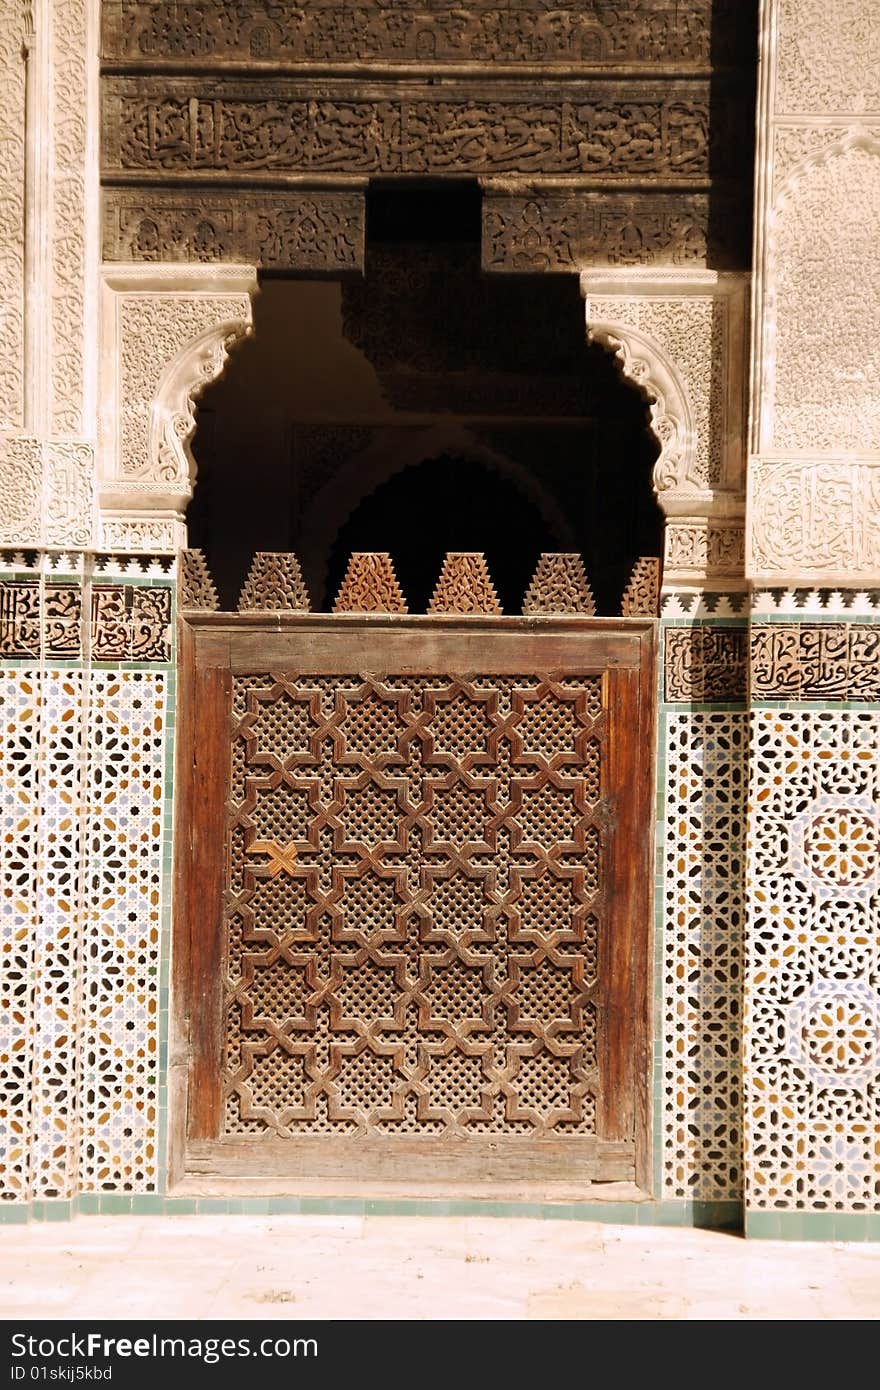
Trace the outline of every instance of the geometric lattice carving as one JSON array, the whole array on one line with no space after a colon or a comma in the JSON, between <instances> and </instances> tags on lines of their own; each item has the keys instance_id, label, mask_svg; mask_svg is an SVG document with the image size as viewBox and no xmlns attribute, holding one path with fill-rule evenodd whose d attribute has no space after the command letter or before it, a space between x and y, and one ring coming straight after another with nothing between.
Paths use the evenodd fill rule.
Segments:
<instances>
[{"instance_id":1,"label":"geometric lattice carving","mask_svg":"<svg viewBox=\"0 0 880 1390\"><path fill-rule=\"evenodd\" d=\"M581 557L578 553L546 553L541 554L536 570L524 598L522 611L524 615L547 613L574 613L595 615L595 604Z\"/></svg>"},{"instance_id":2,"label":"geometric lattice carving","mask_svg":"<svg viewBox=\"0 0 880 1390\"><path fill-rule=\"evenodd\" d=\"M179 603L181 608L216 611L219 607L219 597L208 567L203 551L199 549L187 549L179 552Z\"/></svg>"},{"instance_id":3,"label":"geometric lattice carving","mask_svg":"<svg viewBox=\"0 0 880 1390\"><path fill-rule=\"evenodd\" d=\"M477 614L500 615L502 610L489 575L484 555L480 553L464 552L450 552L446 556L428 608L428 614Z\"/></svg>"},{"instance_id":4,"label":"geometric lattice carving","mask_svg":"<svg viewBox=\"0 0 880 1390\"><path fill-rule=\"evenodd\" d=\"M644 616L657 616L659 612L661 563L658 557L639 557L634 564L630 577L622 596L621 613L623 617Z\"/></svg>"},{"instance_id":5,"label":"geometric lattice carving","mask_svg":"<svg viewBox=\"0 0 880 1390\"><path fill-rule=\"evenodd\" d=\"M233 676L233 726L225 921L225 1133L321 1134L594 1135L601 1092L600 947L605 919L602 783L606 736L601 677L322 676L275 674Z\"/></svg>"},{"instance_id":6,"label":"geometric lattice carving","mask_svg":"<svg viewBox=\"0 0 880 1390\"><path fill-rule=\"evenodd\" d=\"M306 612L310 611L309 595L303 580L298 559L292 552L256 552L239 599L238 611L287 611Z\"/></svg>"},{"instance_id":7,"label":"geometric lattice carving","mask_svg":"<svg viewBox=\"0 0 880 1390\"><path fill-rule=\"evenodd\" d=\"M880 731L876 710L755 710L751 766L750 857L750 955L748 980L750 1066L746 1075L749 1146L753 1159L748 1172L749 1206L755 1209L861 1211L877 1209L876 1137L880 1128L880 1010L877 944L880 933Z\"/></svg>"},{"instance_id":8,"label":"geometric lattice carving","mask_svg":"<svg viewBox=\"0 0 880 1390\"><path fill-rule=\"evenodd\" d=\"M742 1082L741 1049L745 890L744 858L746 805L747 715L742 712L675 712L665 714L661 745L666 751L661 783L666 803L665 845L663 1166L663 1188L666 1198L711 1201L737 1200L742 1194Z\"/></svg>"},{"instance_id":9,"label":"geometric lattice carving","mask_svg":"<svg viewBox=\"0 0 880 1390\"><path fill-rule=\"evenodd\" d=\"M407 605L395 575L390 553L352 553L334 608L335 613L354 612L366 613L379 612L406 614Z\"/></svg>"}]
</instances>

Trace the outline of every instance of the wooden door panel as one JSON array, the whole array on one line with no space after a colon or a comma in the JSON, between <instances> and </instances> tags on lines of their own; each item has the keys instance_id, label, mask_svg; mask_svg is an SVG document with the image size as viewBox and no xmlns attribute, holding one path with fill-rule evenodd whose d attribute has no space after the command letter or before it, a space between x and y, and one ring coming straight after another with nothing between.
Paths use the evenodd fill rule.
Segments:
<instances>
[{"instance_id":1,"label":"wooden door panel","mask_svg":"<svg viewBox=\"0 0 880 1390\"><path fill-rule=\"evenodd\" d=\"M634 1179L645 1058L651 625L507 620L484 623L294 621L264 634L272 665L253 665L260 630L225 620L193 632L190 690L206 715L192 723L196 745L183 765L191 808L187 891L191 1059L187 1166L191 1172L345 1174L360 1183L410 1174L414 1160L442 1181L471 1180Z\"/></svg>"}]
</instances>

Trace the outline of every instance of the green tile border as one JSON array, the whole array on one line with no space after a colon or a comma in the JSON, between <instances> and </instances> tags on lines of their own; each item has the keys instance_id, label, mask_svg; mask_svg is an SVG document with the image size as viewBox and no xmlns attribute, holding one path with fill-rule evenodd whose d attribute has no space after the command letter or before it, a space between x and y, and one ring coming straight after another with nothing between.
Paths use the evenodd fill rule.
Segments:
<instances>
[{"instance_id":1,"label":"green tile border","mask_svg":"<svg viewBox=\"0 0 880 1390\"><path fill-rule=\"evenodd\" d=\"M812 1242L838 1241L851 1243L880 1242L880 1212L782 1211L747 1211L745 1217L745 1236L750 1239L770 1239Z\"/></svg>"},{"instance_id":2,"label":"green tile border","mask_svg":"<svg viewBox=\"0 0 880 1390\"><path fill-rule=\"evenodd\" d=\"M22 1224L32 1221L67 1221L79 1215L140 1215L144 1216L199 1215L290 1215L464 1217L582 1221L611 1225L715 1229L733 1231L742 1230L742 1205L737 1202L686 1202L645 1200L641 1202L510 1202L475 1199L361 1198L289 1197L241 1198L164 1196L160 1194L85 1193L71 1200L0 1204L0 1224Z\"/></svg>"}]
</instances>

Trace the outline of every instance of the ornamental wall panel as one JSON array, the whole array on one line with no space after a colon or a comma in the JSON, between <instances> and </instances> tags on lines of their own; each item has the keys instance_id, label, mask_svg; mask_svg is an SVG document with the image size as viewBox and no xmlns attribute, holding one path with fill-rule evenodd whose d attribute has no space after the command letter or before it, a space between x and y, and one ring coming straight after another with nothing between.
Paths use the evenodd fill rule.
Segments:
<instances>
[{"instance_id":1,"label":"ornamental wall panel","mask_svg":"<svg viewBox=\"0 0 880 1390\"><path fill-rule=\"evenodd\" d=\"M876 1210L878 1199L878 1066L880 1062L880 955L877 950L880 903L880 827L877 810L880 763L880 720L876 709L846 710L839 707L824 709L756 709L752 715L750 841L749 869L751 914L746 979L746 1027L750 1064L747 1075L747 1205L750 1210L858 1212Z\"/></svg>"},{"instance_id":2,"label":"ornamental wall panel","mask_svg":"<svg viewBox=\"0 0 880 1390\"><path fill-rule=\"evenodd\" d=\"M25 149L25 96L26 82L24 6L5 4L0 11L0 70L4 73L0 93L0 288L0 426L0 430L20 430L24 423L24 275Z\"/></svg>"}]
</instances>

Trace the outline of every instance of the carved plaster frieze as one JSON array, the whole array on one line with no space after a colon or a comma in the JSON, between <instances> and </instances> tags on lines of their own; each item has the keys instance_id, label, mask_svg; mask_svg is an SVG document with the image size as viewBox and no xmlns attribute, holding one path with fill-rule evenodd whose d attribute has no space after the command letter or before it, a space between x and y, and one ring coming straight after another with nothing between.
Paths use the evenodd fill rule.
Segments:
<instances>
[{"instance_id":1,"label":"carved plaster frieze","mask_svg":"<svg viewBox=\"0 0 880 1390\"><path fill-rule=\"evenodd\" d=\"M718 520L711 518L670 518L665 527L664 585L703 579L708 576L715 578L723 576L731 583L745 580L745 534L743 519Z\"/></svg>"},{"instance_id":2,"label":"carved plaster frieze","mask_svg":"<svg viewBox=\"0 0 880 1390\"><path fill-rule=\"evenodd\" d=\"M102 322L100 448L100 498L108 512L144 512L156 516L175 511L182 513L191 494L195 469L189 445L195 426L194 403L203 389L222 372L230 347L252 331L251 293L256 289L256 271L250 266L130 266L104 268L102 288Z\"/></svg>"},{"instance_id":3,"label":"carved plaster frieze","mask_svg":"<svg viewBox=\"0 0 880 1390\"><path fill-rule=\"evenodd\" d=\"M745 335L747 276L706 271L622 272L584 272L580 280L587 307L587 326L590 339L603 343L619 357L623 373L643 388L652 404L652 425L662 448L654 474L659 500L667 513L702 513L713 510L720 496L723 508L743 487Z\"/></svg>"},{"instance_id":4,"label":"carved plaster frieze","mask_svg":"<svg viewBox=\"0 0 880 1390\"><path fill-rule=\"evenodd\" d=\"M761 428L761 450L866 454L880 449L880 346L876 328L880 317L880 249L875 229L880 204L880 142L868 132L856 127L830 146L823 146L796 165L783 184L768 217L761 361L763 365Z\"/></svg>"},{"instance_id":5,"label":"carved plaster frieze","mask_svg":"<svg viewBox=\"0 0 880 1390\"><path fill-rule=\"evenodd\" d=\"M880 26L875 5L869 0L835 0L832 5L823 0L776 0L777 48L776 113L855 113L880 111Z\"/></svg>"},{"instance_id":6,"label":"carved plaster frieze","mask_svg":"<svg viewBox=\"0 0 880 1390\"><path fill-rule=\"evenodd\" d=\"M752 458L750 463L747 515L747 574L752 580L834 584L876 587L880 573L880 456L861 460L817 458L806 460Z\"/></svg>"},{"instance_id":7,"label":"carved plaster frieze","mask_svg":"<svg viewBox=\"0 0 880 1390\"><path fill-rule=\"evenodd\" d=\"M158 553L174 553L186 547L187 539L186 525L180 513L149 513L133 515L102 509L100 531L102 549L115 552Z\"/></svg>"},{"instance_id":8,"label":"carved plaster frieze","mask_svg":"<svg viewBox=\"0 0 880 1390\"><path fill-rule=\"evenodd\" d=\"M41 527L42 480L43 472L42 447L39 439L23 436L5 436L0 439L0 495L3 501L0 511L0 542L4 545L31 545L39 543Z\"/></svg>"},{"instance_id":9,"label":"carved plaster frieze","mask_svg":"<svg viewBox=\"0 0 880 1390\"><path fill-rule=\"evenodd\" d=\"M25 173L25 93L26 67L23 49L24 19L16 4L0 4L0 69L3 79L0 89L0 430L19 431L24 423L24 217Z\"/></svg>"},{"instance_id":10,"label":"carved plaster frieze","mask_svg":"<svg viewBox=\"0 0 880 1390\"><path fill-rule=\"evenodd\" d=\"M93 277L95 251L88 228L87 200L98 198L98 153L92 149L92 131L98 124L97 77L92 71L90 3L86 0L51 0L51 252L51 359L50 428L55 435L90 433L91 425L83 421L88 374L85 366L89 352L87 298Z\"/></svg>"}]
</instances>

